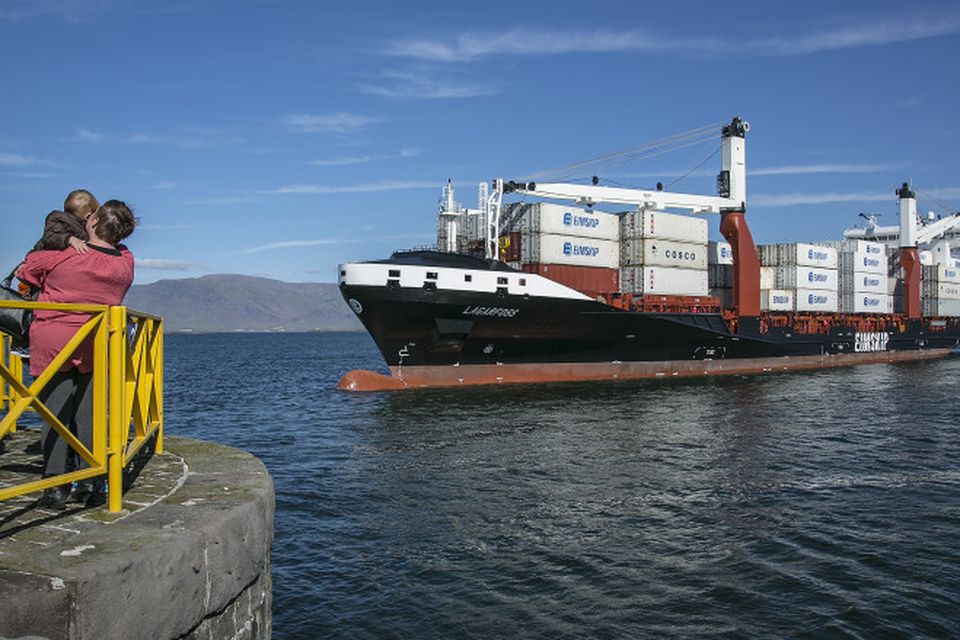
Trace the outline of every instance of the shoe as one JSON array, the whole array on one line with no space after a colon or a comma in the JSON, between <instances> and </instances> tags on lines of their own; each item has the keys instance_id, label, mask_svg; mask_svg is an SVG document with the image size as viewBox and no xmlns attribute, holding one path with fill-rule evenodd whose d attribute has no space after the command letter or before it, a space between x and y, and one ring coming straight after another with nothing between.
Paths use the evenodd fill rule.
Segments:
<instances>
[{"instance_id":1,"label":"shoe","mask_svg":"<svg viewBox=\"0 0 960 640\"><path fill-rule=\"evenodd\" d=\"M87 496L84 503L86 508L93 508L103 506L107 501L107 497L105 491L101 490L99 491L95 491Z\"/></svg>"},{"instance_id":2,"label":"shoe","mask_svg":"<svg viewBox=\"0 0 960 640\"><path fill-rule=\"evenodd\" d=\"M103 506L106 502L106 486L103 480L88 480L79 481L75 498L76 502L83 503L87 508Z\"/></svg>"},{"instance_id":3,"label":"shoe","mask_svg":"<svg viewBox=\"0 0 960 640\"><path fill-rule=\"evenodd\" d=\"M59 511L66 509L67 500L69 495L69 487L61 485L43 490L43 494L38 503L41 507Z\"/></svg>"},{"instance_id":4,"label":"shoe","mask_svg":"<svg viewBox=\"0 0 960 640\"><path fill-rule=\"evenodd\" d=\"M85 480L81 480L75 483L70 493L70 501L83 504L86 500L88 496L94 492L94 482L90 478Z\"/></svg>"}]
</instances>

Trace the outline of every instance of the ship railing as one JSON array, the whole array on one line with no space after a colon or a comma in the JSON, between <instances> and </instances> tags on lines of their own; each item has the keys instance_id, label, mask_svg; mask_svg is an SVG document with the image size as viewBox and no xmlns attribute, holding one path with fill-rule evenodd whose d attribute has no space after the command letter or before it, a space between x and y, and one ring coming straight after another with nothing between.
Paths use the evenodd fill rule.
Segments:
<instances>
[{"instance_id":1,"label":"ship railing","mask_svg":"<svg viewBox=\"0 0 960 640\"><path fill-rule=\"evenodd\" d=\"M52 310L82 314L89 316L41 374L31 379L25 375L22 356L12 351L10 337L0 333L0 406L4 414L0 422L0 440L17 430L17 421L28 411L32 411L57 433L88 467L36 480L0 487L0 500L100 476L107 475L107 505L110 512L119 512L122 507L123 470L146 444L152 441L154 453L163 453L163 323L160 317L118 306L8 301L0 301L0 308L25 308L33 310ZM92 441L88 448L40 399L42 389L87 339L93 342L92 381Z\"/></svg>"}]
</instances>

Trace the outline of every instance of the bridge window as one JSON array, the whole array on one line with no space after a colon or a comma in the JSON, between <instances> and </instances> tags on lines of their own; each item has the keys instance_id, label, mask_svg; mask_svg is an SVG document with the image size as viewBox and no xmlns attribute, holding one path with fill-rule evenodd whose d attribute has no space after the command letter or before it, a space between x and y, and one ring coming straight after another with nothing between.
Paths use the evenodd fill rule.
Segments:
<instances>
[{"instance_id":1,"label":"bridge window","mask_svg":"<svg viewBox=\"0 0 960 640\"><path fill-rule=\"evenodd\" d=\"M470 274L465 274L464 277L464 281L467 282L472 282L472 275Z\"/></svg>"},{"instance_id":2,"label":"bridge window","mask_svg":"<svg viewBox=\"0 0 960 640\"><path fill-rule=\"evenodd\" d=\"M393 278L399 278L400 276L400 270L396 269L391 269L390 271L389 269L388 277Z\"/></svg>"},{"instance_id":3,"label":"bridge window","mask_svg":"<svg viewBox=\"0 0 960 640\"><path fill-rule=\"evenodd\" d=\"M437 280L438 276L437 272L427 272L425 277L429 280Z\"/></svg>"},{"instance_id":4,"label":"bridge window","mask_svg":"<svg viewBox=\"0 0 960 640\"><path fill-rule=\"evenodd\" d=\"M497 280L497 284L500 285L507 285L508 283L508 278L504 277L498 277Z\"/></svg>"},{"instance_id":5,"label":"bridge window","mask_svg":"<svg viewBox=\"0 0 960 640\"><path fill-rule=\"evenodd\" d=\"M520 278L519 281L519 286L526 286L526 279L524 278Z\"/></svg>"}]
</instances>

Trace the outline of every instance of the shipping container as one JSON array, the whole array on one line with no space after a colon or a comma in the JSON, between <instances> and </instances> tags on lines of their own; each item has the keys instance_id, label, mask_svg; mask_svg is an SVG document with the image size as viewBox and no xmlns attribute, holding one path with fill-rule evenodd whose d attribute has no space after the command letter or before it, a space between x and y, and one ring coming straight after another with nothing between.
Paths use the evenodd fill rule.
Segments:
<instances>
[{"instance_id":1,"label":"shipping container","mask_svg":"<svg viewBox=\"0 0 960 640\"><path fill-rule=\"evenodd\" d=\"M637 294L654 294L696 296L707 296L709 290L706 270L683 269L653 266L632 266L620 268L620 287L622 292Z\"/></svg>"},{"instance_id":2,"label":"shipping container","mask_svg":"<svg viewBox=\"0 0 960 640\"><path fill-rule=\"evenodd\" d=\"M524 203L519 221L519 229L525 234L549 234L564 235L580 238L592 238L616 241L620 240L620 223L618 215L605 212L595 211L549 203Z\"/></svg>"},{"instance_id":3,"label":"shipping container","mask_svg":"<svg viewBox=\"0 0 960 640\"><path fill-rule=\"evenodd\" d=\"M838 265L837 250L831 247L800 243L792 243L788 244L761 245L759 249L761 264L765 266L806 266L830 269L836 269Z\"/></svg>"},{"instance_id":4,"label":"shipping container","mask_svg":"<svg viewBox=\"0 0 960 640\"><path fill-rule=\"evenodd\" d=\"M922 269L922 278L924 282L945 283L955 283L960 284L960 270L943 265L925 265Z\"/></svg>"},{"instance_id":5,"label":"shipping container","mask_svg":"<svg viewBox=\"0 0 960 640\"><path fill-rule=\"evenodd\" d=\"M921 307L922 316L950 316L955 317L960 316L960 299L942 299L936 300L932 299L922 300Z\"/></svg>"},{"instance_id":6,"label":"shipping container","mask_svg":"<svg viewBox=\"0 0 960 640\"><path fill-rule=\"evenodd\" d=\"M634 238L655 238L702 244L708 243L708 225L706 219L657 211L633 211L622 214L620 221L620 229L621 239Z\"/></svg>"},{"instance_id":7,"label":"shipping container","mask_svg":"<svg viewBox=\"0 0 960 640\"><path fill-rule=\"evenodd\" d=\"M732 265L733 261L732 246L728 243L724 242L710 241L708 244L708 264L713 265Z\"/></svg>"},{"instance_id":8,"label":"shipping container","mask_svg":"<svg viewBox=\"0 0 960 640\"><path fill-rule=\"evenodd\" d=\"M817 242L816 245L834 248L839 254L846 253L862 253L875 256L887 256L887 248L884 243L857 239L843 239L845 240Z\"/></svg>"},{"instance_id":9,"label":"shipping container","mask_svg":"<svg viewBox=\"0 0 960 640\"><path fill-rule=\"evenodd\" d=\"M799 289L794 292L794 307L796 311L819 312L838 312L838 297L836 291L805 289Z\"/></svg>"},{"instance_id":10,"label":"shipping container","mask_svg":"<svg viewBox=\"0 0 960 640\"><path fill-rule=\"evenodd\" d=\"M733 308L733 290L730 288L710 288L708 295L717 299L720 303L721 308L728 309Z\"/></svg>"},{"instance_id":11,"label":"shipping container","mask_svg":"<svg viewBox=\"0 0 960 640\"><path fill-rule=\"evenodd\" d=\"M931 281L922 281L922 297L925 299L960 299L960 284L947 282L943 282L939 283Z\"/></svg>"},{"instance_id":12,"label":"shipping container","mask_svg":"<svg viewBox=\"0 0 960 640\"><path fill-rule=\"evenodd\" d=\"M776 267L772 267L762 266L760 269L760 289L776 289ZM732 277L732 270L731 272L731 279Z\"/></svg>"},{"instance_id":13,"label":"shipping container","mask_svg":"<svg viewBox=\"0 0 960 640\"><path fill-rule=\"evenodd\" d=\"M838 274L836 270L830 269L791 265L792 266L780 266L776 268L776 289L811 289L826 290L836 292L838 288Z\"/></svg>"},{"instance_id":14,"label":"shipping container","mask_svg":"<svg viewBox=\"0 0 960 640\"><path fill-rule=\"evenodd\" d=\"M841 270L839 273L839 289L841 293L863 293L890 294L889 289L888 278L885 274L856 272Z\"/></svg>"},{"instance_id":15,"label":"shipping container","mask_svg":"<svg viewBox=\"0 0 960 640\"><path fill-rule=\"evenodd\" d=\"M919 251L919 258L922 265L926 266L930 266L934 265L934 256L932 251Z\"/></svg>"},{"instance_id":16,"label":"shipping container","mask_svg":"<svg viewBox=\"0 0 960 640\"><path fill-rule=\"evenodd\" d=\"M621 242L620 260L622 266L660 266L699 269L707 269L707 249L706 245L651 238L628 238Z\"/></svg>"},{"instance_id":17,"label":"shipping container","mask_svg":"<svg viewBox=\"0 0 960 640\"><path fill-rule=\"evenodd\" d=\"M734 284L733 269L733 265L718 264L708 266L708 283L711 288L732 288Z\"/></svg>"},{"instance_id":18,"label":"shipping container","mask_svg":"<svg viewBox=\"0 0 960 640\"><path fill-rule=\"evenodd\" d=\"M856 252L844 252L839 255L839 267L841 271L863 272L884 275L888 274L888 265L886 253L878 254L858 251Z\"/></svg>"},{"instance_id":19,"label":"shipping container","mask_svg":"<svg viewBox=\"0 0 960 640\"><path fill-rule=\"evenodd\" d=\"M768 311L790 311L794 309L794 291L790 290L768 289L761 289L760 294L760 300L761 310Z\"/></svg>"},{"instance_id":20,"label":"shipping container","mask_svg":"<svg viewBox=\"0 0 960 640\"><path fill-rule=\"evenodd\" d=\"M840 312L845 313L869 313L886 314L893 313L893 298L887 294L883 293L861 293L843 292L840 297Z\"/></svg>"},{"instance_id":21,"label":"shipping container","mask_svg":"<svg viewBox=\"0 0 960 640\"><path fill-rule=\"evenodd\" d=\"M619 242L589 238L578 238L570 236L550 234L523 234L521 241L521 261L526 264L558 264L615 269L619 267Z\"/></svg>"},{"instance_id":22,"label":"shipping container","mask_svg":"<svg viewBox=\"0 0 960 640\"><path fill-rule=\"evenodd\" d=\"M599 294L616 292L619 288L619 269L588 267L583 267L559 264L524 264L521 270L527 273L537 274L593 297Z\"/></svg>"}]
</instances>

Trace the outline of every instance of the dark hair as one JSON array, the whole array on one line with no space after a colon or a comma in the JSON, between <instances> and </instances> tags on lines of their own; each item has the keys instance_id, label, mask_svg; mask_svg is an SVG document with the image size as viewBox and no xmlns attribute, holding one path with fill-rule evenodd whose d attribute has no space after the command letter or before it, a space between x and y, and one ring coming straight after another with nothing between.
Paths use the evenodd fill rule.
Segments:
<instances>
[{"instance_id":1,"label":"dark hair","mask_svg":"<svg viewBox=\"0 0 960 640\"><path fill-rule=\"evenodd\" d=\"M116 200L108 200L95 212L96 228L96 235L110 244L115 245L133 233L137 221L128 205L122 201Z\"/></svg>"},{"instance_id":2,"label":"dark hair","mask_svg":"<svg viewBox=\"0 0 960 640\"><path fill-rule=\"evenodd\" d=\"M64 211L78 217L82 218L91 213L95 212L99 207L99 203L92 193L84 189L79 189L69 193L64 202Z\"/></svg>"}]
</instances>

